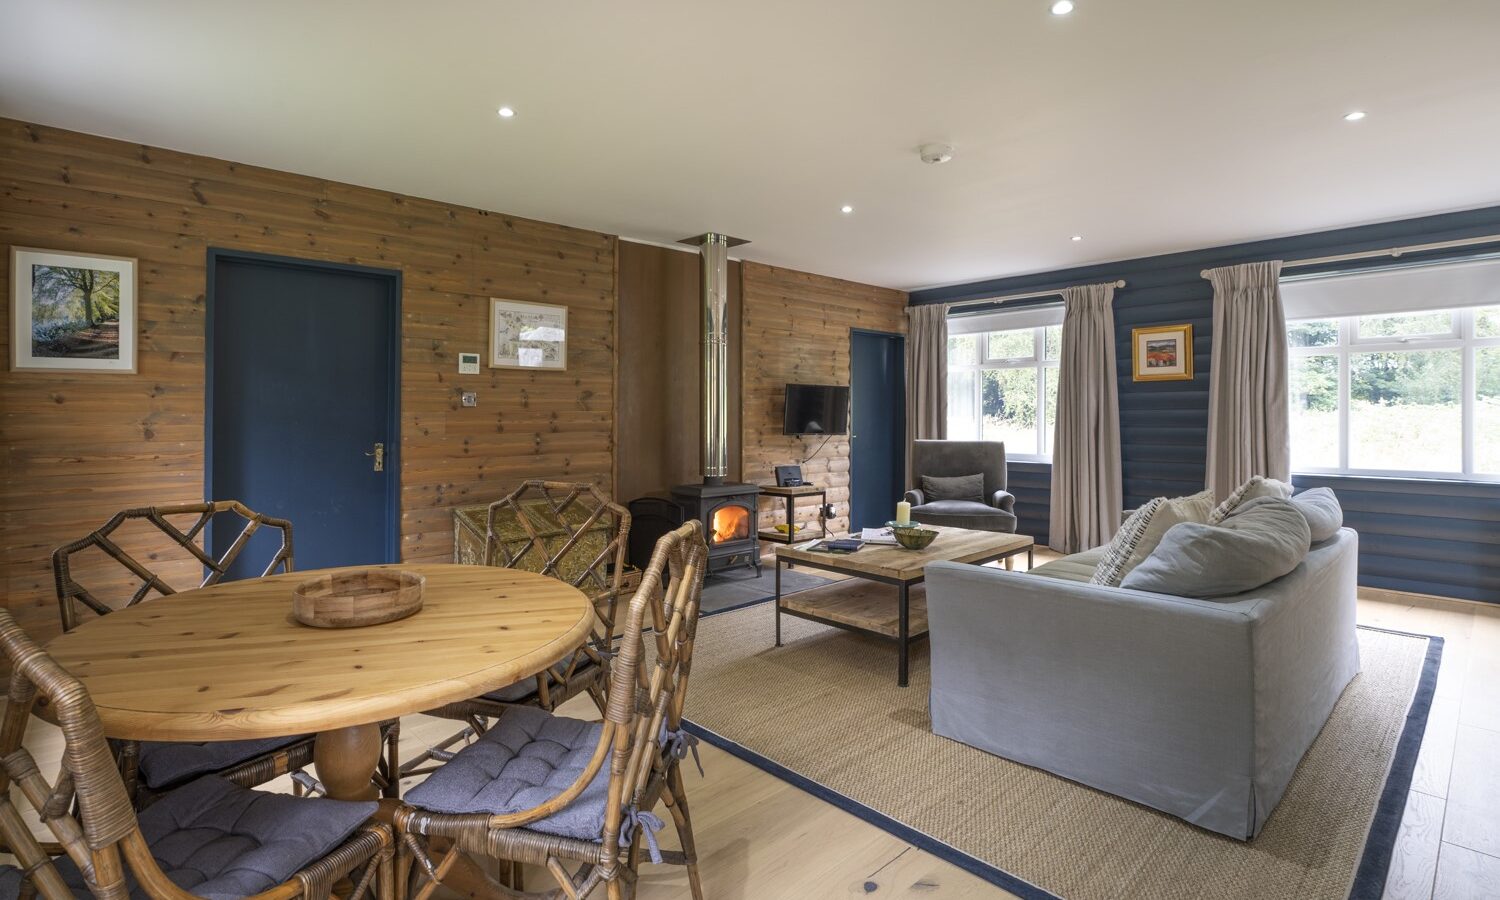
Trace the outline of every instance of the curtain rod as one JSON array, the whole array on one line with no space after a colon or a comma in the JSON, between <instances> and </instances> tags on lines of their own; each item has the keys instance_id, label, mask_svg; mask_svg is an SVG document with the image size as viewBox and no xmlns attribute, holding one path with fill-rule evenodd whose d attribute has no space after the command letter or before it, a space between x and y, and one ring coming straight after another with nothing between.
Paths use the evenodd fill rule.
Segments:
<instances>
[{"instance_id":1,"label":"curtain rod","mask_svg":"<svg viewBox=\"0 0 1500 900\"><path fill-rule=\"evenodd\" d=\"M1288 261L1284 264L1283 269L1298 268L1352 260L1377 258L1387 256L1398 258L1408 253L1481 245L1500 241L1500 235L1489 235L1478 237L1423 244L1392 247L1379 250L1364 251L1313 258ZM1205 269L1200 272L1201 276L1207 278L1209 270Z\"/></svg>"},{"instance_id":2,"label":"curtain rod","mask_svg":"<svg viewBox=\"0 0 1500 900\"><path fill-rule=\"evenodd\" d=\"M952 309L966 306L1007 302L1024 299L1060 295L1065 288L1004 295L993 297L956 302L948 305L947 309ZM1116 288L1122 288L1126 286L1126 281L1122 279L1107 284Z\"/></svg>"}]
</instances>

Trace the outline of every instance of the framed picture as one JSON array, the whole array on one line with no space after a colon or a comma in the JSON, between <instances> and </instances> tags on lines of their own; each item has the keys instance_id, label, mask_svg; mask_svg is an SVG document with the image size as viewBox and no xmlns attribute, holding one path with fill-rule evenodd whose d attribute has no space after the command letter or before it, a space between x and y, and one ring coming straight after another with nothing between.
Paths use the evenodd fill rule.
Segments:
<instances>
[{"instance_id":1,"label":"framed picture","mask_svg":"<svg viewBox=\"0 0 1500 900\"><path fill-rule=\"evenodd\" d=\"M136 259L78 254L13 246L11 254L11 370L136 373L137 369L137 322Z\"/></svg>"},{"instance_id":2,"label":"framed picture","mask_svg":"<svg viewBox=\"0 0 1500 900\"><path fill-rule=\"evenodd\" d=\"M489 367L558 370L565 370L567 366L567 306L530 303L491 298L490 319Z\"/></svg>"},{"instance_id":3,"label":"framed picture","mask_svg":"<svg viewBox=\"0 0 1500 900\"><path fill-rule=\"evenodd\" d=\"M1179 325L1140 327L1133 329L1133 381L1191 380L1193 376L1193 336L1191 323Z\"/></svg>"}]
</instances>

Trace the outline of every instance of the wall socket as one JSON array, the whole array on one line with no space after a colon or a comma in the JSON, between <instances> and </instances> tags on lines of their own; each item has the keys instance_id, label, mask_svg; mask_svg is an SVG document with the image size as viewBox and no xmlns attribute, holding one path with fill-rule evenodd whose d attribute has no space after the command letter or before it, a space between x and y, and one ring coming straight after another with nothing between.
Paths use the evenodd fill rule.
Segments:
<instances>
[{"instance_id":1,"label":"wall socket","mask_svg":"<svg viewBox=\"0 0 1500 900\"><path fill-rule=\"evenodd\" d=\"M465 391L461 393L461 406L470 408L477 407L477 393L472 391Z\"/></svg>"}]
</instances>

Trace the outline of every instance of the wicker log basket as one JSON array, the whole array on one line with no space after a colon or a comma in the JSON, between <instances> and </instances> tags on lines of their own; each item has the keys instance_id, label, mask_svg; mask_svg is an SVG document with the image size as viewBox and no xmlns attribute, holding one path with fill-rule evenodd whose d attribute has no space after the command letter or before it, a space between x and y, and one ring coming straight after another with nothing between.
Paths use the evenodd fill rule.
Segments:
<instances>
[{"instance_id":1,"label":"wicker log basket","mask_svg":"<svg viewBox=\"0 0 1500 900\"><path fill-rule=\"evenodd\" d=\"M394 621L411 616L421 609L425 577L410 572L384 569L358 569L324 574L300 583L293 591L293 616L302 624L323 628L361 627Z\"/></svg>"}]
</instances>

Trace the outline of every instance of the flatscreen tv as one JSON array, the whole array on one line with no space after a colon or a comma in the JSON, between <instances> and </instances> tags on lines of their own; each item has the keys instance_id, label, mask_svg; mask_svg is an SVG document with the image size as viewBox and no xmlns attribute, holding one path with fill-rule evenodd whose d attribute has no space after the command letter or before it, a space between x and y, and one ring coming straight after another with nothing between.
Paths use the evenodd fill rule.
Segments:
<instances>
[{"instance_id":1,"label":"flatscreen tv","mask_svg":"<svg viewBox=\"0 0 1500 900\"><path fill-rule=\"evenodd\" d=\"M843 435L848 433L849 405L849 386L825 385L786 384L784 424L784 435Z\"/></svg>"}]
</instances>

